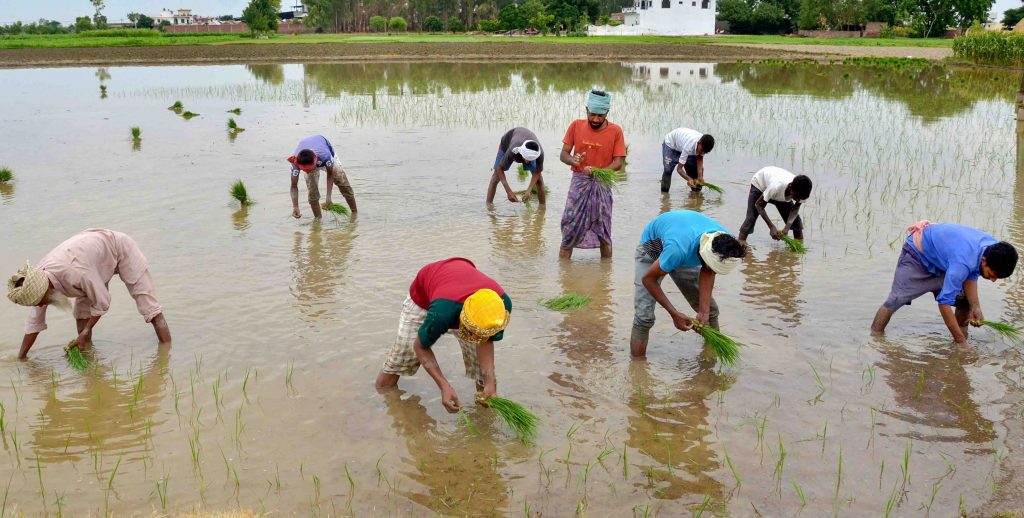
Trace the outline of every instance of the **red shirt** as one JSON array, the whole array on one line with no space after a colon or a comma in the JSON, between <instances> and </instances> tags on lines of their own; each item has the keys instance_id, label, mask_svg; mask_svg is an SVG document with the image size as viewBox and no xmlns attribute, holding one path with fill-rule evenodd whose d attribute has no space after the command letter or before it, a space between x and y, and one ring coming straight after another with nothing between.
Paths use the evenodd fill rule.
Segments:
<instances>
[{"instance_id":1,"label":"red shirt","mask_svg":"<svg viewBox=\"0 0 1024 518\"><path fill-rule=\"evenodd\" d=\"M615 157L625 157L627 153L623 133L621 127L608 121L601 130L592 130L587 119L579 119L571 123L563 139L564 149L569 149L572 154L586 153L579 167L572 167L573 172L582 172L584 167L590 166L600 168L605 168L609 166Z\"/></svg>"},{"instance_id":2,"label":"red shirt","mask_svg":"<svg viewBox=\"0 0 1024 518\"><path fill-rule=\"evenodd\" d=\"M500 296L506 293L497 282L478 270L470 260L463 258L450 258L444 260L428 264L420 270L410 287L409 296L420 308L429 309L432 302L439 299L444 299L459 303L463 303L467 298L478 290L487 288L496 292Z\"/></svg>"}]
</instances>

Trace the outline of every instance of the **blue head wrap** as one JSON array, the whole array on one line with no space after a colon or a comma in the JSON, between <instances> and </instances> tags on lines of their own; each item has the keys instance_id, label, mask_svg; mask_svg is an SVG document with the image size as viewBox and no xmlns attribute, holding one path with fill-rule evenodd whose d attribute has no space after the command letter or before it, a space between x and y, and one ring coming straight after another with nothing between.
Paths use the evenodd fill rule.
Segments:
<instances>
[{"instance_id":1,"label":"blue head wrap","mask_svg":"<svg viewBox=\"0 0 1024 518\"><path fill-rule=\"evenodd\" d=\"M598 90L591 90L589 93L587 103L587 108L590 113L597 114L606 114L610 111L611 98L611 94Z\"/></svg>"}]
</instances>

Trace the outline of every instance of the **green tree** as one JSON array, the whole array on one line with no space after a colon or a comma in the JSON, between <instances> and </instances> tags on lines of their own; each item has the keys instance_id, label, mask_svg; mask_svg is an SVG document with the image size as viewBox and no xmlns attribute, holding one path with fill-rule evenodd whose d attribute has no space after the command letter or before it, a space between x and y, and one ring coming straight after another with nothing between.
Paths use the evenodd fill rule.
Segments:
<instances>
[{"instance_id":1,"label":"green tree","mask_svg":"<svg viewBox=\"0 0 1024 518\"><path fill-rule=\"evenodd\" d=\"M80 33L86 31L93 29L92 19L87 16L76 17L74 28L75 26L75 31Z\"/></svg>"},{"instance_id":2,"label":"green tree","mask_svg":"<svg viewBox=\"0 0 1024 518\"><path fill-rule=\"evenodd\" d=\"M1005 11L1004 16L1001 22L1005 27L1011 29L1017 25L1021 19L1024 19L1024 6L1019 8L1009 9Z\"/></svg>"},{"instance_id":3,"label":"green tree","mask_svg":"<svg viewBox=\"0 0 1024 518\"><path fill-rule=\"evenodd\" d=\"M780 33L790 30L792 24L784 9L778 5L760 0L719 0L718 5L718 18L729 22L731 31L736 33L751 34ZM816 0L804 0L804 4Z\"/></svg>"},{"instance_id":4,"label":"green tree","mask_svg":"<svg viewBox=\"0 0 1024 518\"><path fill-rule=\"evenodd\" d=\"M372 16L369 20L369 24L371 31L376 32L385 32L387 29L387 20L385 17L377 15L379 16Z\"/></svg>"},{"instance_id":5,"label":"green tree","mask_svg":"<svg viewBox=\"0 0 1024 518\"><path fill-rule=\"evenodd\" d=\"M249 27L254 38L259 34L276 30L278 26L278 15L280 8L280 0L251 0L247 7L243 10L242 19Z\"/></svg>"},{"instance_id":6,"label":"green tree","mask_svg":"<svg viewBox=\"0 0 1024 518\"><path fill-rule=\"evenodd\" d=\"M407 22L404 18L399 16L396 16L389 19L389 27L392 32L405 32L408 26Z\"/></svg>"},{"instance_id":7,"label":"green tree","mask_svg":"<svg viewBox=\"0 0 1024 518\"><path fill-rule=\"evenodd\" d=\"M463 21L458 18L450 18L448 24L448 29L453 33L460 33L465 32L465 25Z\"/></svg>"},{"instance_id":8,"label":"green tree","mask_svg":"<svg viewBox=\"0 0 1024 518\"><path fill-rule=\"evenodd\" d=\"M137 27L140 28L152 29L154 26L155 20L152 18L144 14L140 14L137 24Z\"/></svg>"},{"instance_id":9,"label":"green tree","mask_svg":"<svg viewBox=\"0 0 1024 518\"><path fill-rule=\"evenodd\" d=\"M423 24L423 29L428 32L440 32L444 31L444 23L439 17L431 15L426 17Z\"/></svg>"},{"instance_id":10,"label":"green tree","mask_svg":"<svg viewBox=\"0 0 1024 518\"><path fill-rule=\"evenodd\" d=\"M91 5L94 7L93 25L98 29L106 28L107 24L107 20L105 16L103 16L102 11L105 7L105 0L90 0Z\"/></svg>"}]
</instances>

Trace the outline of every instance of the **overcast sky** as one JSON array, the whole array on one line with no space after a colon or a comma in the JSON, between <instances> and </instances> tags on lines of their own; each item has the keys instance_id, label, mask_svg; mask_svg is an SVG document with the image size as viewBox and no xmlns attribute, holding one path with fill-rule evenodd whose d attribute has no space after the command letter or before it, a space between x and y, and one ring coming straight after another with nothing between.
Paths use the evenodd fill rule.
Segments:
<instances>
[{"instance_id":1,"label":"overcast sky","mask_svg":"<svg viewBox=\"0 0 1024 518\"><path fill-rule=\"evenodd\" d=\"M249 0L187 0L180 4L170 0L106 0L106 7L104 13L110 21L125 20L127 13L133 11L151 15L159 13L164 6L173 10L179 8L191 8L194 14L205 16L216 16L229 14L240 16L242 10L247 4ZM16 21L30 22L43 18L58 20L64 23L71 23L77 16L90 15L94 12L90 0L0 0L0 23L7 24ZM1001 19L1004 10L1021 6L1021 0L997 0L991 11L997 20ZM282 9L293 4L293 0L282 0Z\"/></svg>"}]
</instances>

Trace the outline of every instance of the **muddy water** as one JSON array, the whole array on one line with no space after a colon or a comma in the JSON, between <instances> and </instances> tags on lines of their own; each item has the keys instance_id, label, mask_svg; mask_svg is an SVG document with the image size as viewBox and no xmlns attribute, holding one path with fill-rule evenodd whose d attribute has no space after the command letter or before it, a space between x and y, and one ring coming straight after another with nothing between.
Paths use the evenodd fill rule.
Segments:
<instances>
[{"instance_id":1,"label":"muddy water","mask_svg":"<svg viewBox=\"0 0 1024 518\"><path fill-rule=\"evenodd\" d=\"M72 371L60 351L75 330L70 316L54 311L28 362L15 360L25 311L0 304L0 394L4 418L0 479L7 512L135 514L238 507L294 514L381 516L417 515L682 516L698 511L738 515L829 514L910 516L1021 508L1022 360L1013 348L987 331L974 332L969 351L951 346L933 305L925 299L897 314L885 339L868 337L870 318L888 290L905 225L917 219L960 221L1024 245L1024 187L1014 178L1021 165L1013 104L1019 77L992 71L729 63L316 65L20 70L0 71L0 92L8 102L0 116L0 162L14 170L17 181L0 187L0 272L10 272L85 226L111 227L133 235L147 255L176 341L160 349L118 280L112 283L115 304L96 329L90 372ZM813 176L816 191L804 211L810 252L796 257L756 230L751 258L715 288L725 330L745 345L739 366L722 369L659 311L647 362L630 362L627 343L632 315L633 249L646 222L664 210L701 209L735 231L743 219L749 172L769 163ZM543 419L537 446L519 445L485 409L468 408L477 436L441 408L437 389L423 372L382 395L371 384L394 333L407 284L425 262L453 255L469 257L510 291L516 310L497 357L500 392L529 406ZM532 127L553 155L569 121L582 115L584 90L595 83L614 93L611 119L623 127L630 149L628 178L615 193L612 261L581 250L571 263L557 261L560 217L569 180L568 169L549 157L550 206L536 211L502 201L489 210L483 200L496 141L512 125ZM299 138L319 131L331 138L360 198L358 222L328 215L321 223L291 219L286 158ZM690 196L676 179L670 196L659 194L661 138L680 124L712 132L719 143L706 160L707 178L726 188L725 195ZM1024 287L1017 276L980 289L987 318L1024 325ZM464 402L473 396L453 340L444 337L435 351ZM593 296L585 311L549 312L535 301L568 290ZM238 177L257 203L241 211L226 192ZM187 122L165 108L177 99L200 116ZM229 116L247 130L232 138L225 129ZM141 145L132 145L129 127L142 127Z\"/></svg>"}]
</instances>

